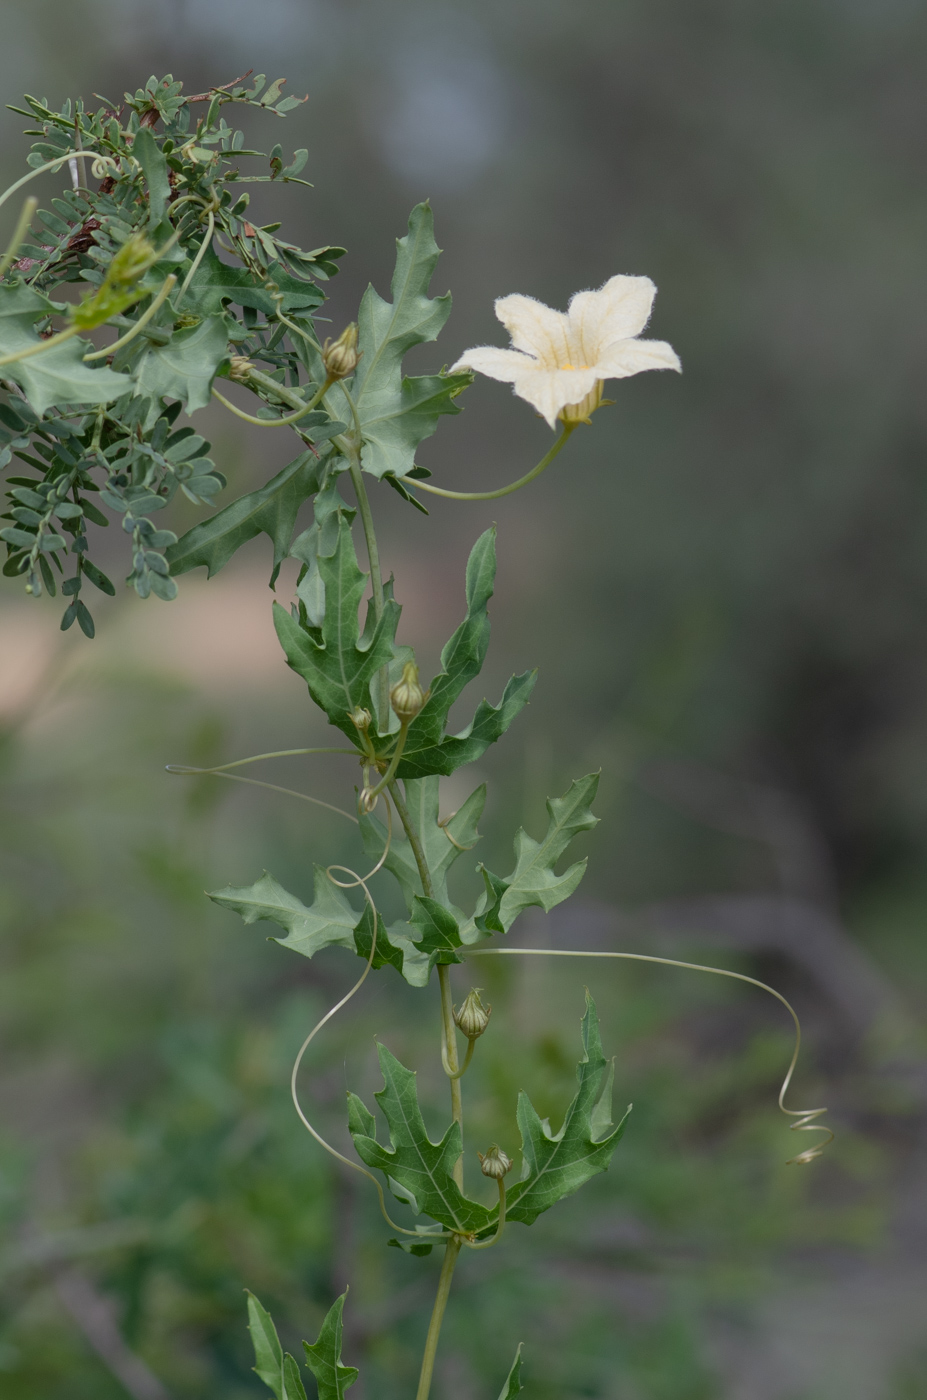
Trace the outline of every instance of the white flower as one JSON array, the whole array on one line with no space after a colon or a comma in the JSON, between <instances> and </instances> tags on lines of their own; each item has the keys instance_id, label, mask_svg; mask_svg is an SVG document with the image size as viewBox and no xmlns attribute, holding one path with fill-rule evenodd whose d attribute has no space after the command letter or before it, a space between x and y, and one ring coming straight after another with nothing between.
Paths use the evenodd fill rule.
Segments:
<instances>
[{"instance_id":1,"label":"white flower","mask_svg":"<svg viewBox=\"0 0 927 1400\"><path fill-rule=\"evenodd\" d=\"M667 342L637 339L649 319L656 288L648 277L616 275L596 291L583 291L573 295L566 313L556 311L528 296L513 294L496 300L495 313L511 335L512 349L485 346L468 349L452 367L451 373L467 368L512 385L515 394L531 403L553 428L559 416L566 423L586 421L601 401L602 384L605 379L628 377L648 369L681 369L679 358Z\"/></svg>"}]
</instances>

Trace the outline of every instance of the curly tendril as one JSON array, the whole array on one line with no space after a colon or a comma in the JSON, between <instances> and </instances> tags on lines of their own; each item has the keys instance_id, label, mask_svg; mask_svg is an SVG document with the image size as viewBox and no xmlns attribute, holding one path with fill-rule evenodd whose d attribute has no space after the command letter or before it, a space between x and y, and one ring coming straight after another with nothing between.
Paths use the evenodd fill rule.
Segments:
<instances>
[{"instance_id":1,"label":"curly tendril","mask_svg":"<svg viewBox=\"0 0 927 1400\"><path fill-rule=\"evenodd\" d=\"M306 1051L317 1034L353 997L360 989L370 972L376 951L379 914L366 882L381 868L389 853L392 831L392 822L389 803L387 798L388 838L379 862L366 876L361 876L348 867L336 863L326 868L326 874L332 884L342 889L362 888L373 917L373 929L370 952L361 976L346 994L324 1014L306 1037L295 1059L291 1075L291 1095L298 1117L315 1141L337 1160L365 1177L373 1183L377 1191L381 1213L391 1228L402 1234L420 1238L420 1232L402 1227L392 1220L387 1210L384 1192L377 1178L364 1167L344 1155L325 1140L309 1120L300 1103L297 1085L298 1072ZM451 1233L428 1235L429 1241L451 1238ZM351 877L347 882L335 878L333 870Z\"/></svg>"},{"instance_id":2,"label":"curly tendril","mask_svg":"<svg viewBox=\"0 0 927 1400\"><path fill-rule=\"evenodd\" d=\"M790 1131L822 1133L826 1139L787 1160L787 1165L805 1165L821 1156L824 1150L836 1137L832 1130L815 1121L828 1111L825 1107L807 1110L786 1109L784 1100L797 1065L801 1047L801 1025L796 1012L783 995L762 981L734 971L662 957L622 952L600 951L584 951L526 948L466 949L470 956L550 956L623 959L670 966L725 977L746 983L766 992L778 1000L788 1011L795 1027L795 1043L792 1057L778 1096L778 1107L783 1114L796 1120L790 1124Z\"/></svg>"}]
</instances>

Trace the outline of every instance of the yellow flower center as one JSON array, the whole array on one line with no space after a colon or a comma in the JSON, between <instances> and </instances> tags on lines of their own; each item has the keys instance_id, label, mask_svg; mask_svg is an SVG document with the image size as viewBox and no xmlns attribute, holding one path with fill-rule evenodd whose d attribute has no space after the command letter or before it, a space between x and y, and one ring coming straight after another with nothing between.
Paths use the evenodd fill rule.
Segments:
<instances>
[{"instance_id":1,"label":"yellow flower center","mask_svg":"<svg viewBox=\"0 0 927 1400\"><path fill-rule=\"evenodd\" d=\"M589 365L583 365L575 366L570 363L566 363L561 366L561 370L585 370L591 368Z\"/></svg>"}]
</instances>

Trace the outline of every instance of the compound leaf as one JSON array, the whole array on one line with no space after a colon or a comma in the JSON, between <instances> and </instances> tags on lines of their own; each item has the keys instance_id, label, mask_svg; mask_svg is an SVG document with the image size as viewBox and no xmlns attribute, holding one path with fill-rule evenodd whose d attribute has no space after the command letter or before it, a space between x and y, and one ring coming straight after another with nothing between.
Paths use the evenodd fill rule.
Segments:
<instances>
[{"instance_id":1,"label":"compound leaf","mask_svg":"<svg viewBox=\"0 0 927 1400\"><path fill-rule=\"evenodd\" d=\"M408 1203L410 1195L414 1199L417 1209L448 1229L468 1233L484 1231L491 1222L491 1212L462 1194L452 1176L453 1167L462 1151L460 1125L452 1122L438 1144L429 1139L418 1103L415 1074L403 1066L384 1045L377 1049L385 1087L375 1095L389 1126L391 1149L381 1145L376 1138L376 1126L373 1117L356 1095L349 1094L349 1128L358 1154L368 1166L383 1171L395 1195Z\"/></svg>"},{"instance_id":2,"label":"compound leaf","mask_svg":"<svg viewBox=\"0 0 927 1400\"><path fill-rule=\"evenodd\" d=\"M262 532L268 535L274 545L274 560L271 582L273 587L281 564L288 554L299 507L317 488L324 465L306 450L262 487L241 497L207 520L196 525L165 551L172 574L179 575L201 565L206 566L208 578L219 571L242 545Z\"/></svg>"},{"instance_id":3,"label":"compound leaf","mask_svg":"<svg viewBox=\"0 0 927 1400\"><path fill-rule=\"evenodd\" d=\"M431 964L459 963L463 960L453 951L461 946L461 940L458 922L452 913L433 898L416 895L413 902L413 909L409 922L418 936L414 941L414 946L429 957Z\"/></svg>"},{"instance_id":4,"label":"compound leaf","mask_svg":"<svg viewBox=\"0 0 927 1400\"><path fill-rule=\"evenodd\" d=\"M343 1365L341 1359L343 1340L343 1307L348 1290L335 1301L324 1320L315 1344L303 1343L307 1364L317 1380L319 1400L343 1400L345 1391L355 1382L359 1374L356 1368Z\"/></svg>"},{"instance_id":5,"label":"compound leaf","mask_svg":"<svg viewBox=\"0 0 927 1400\"><path fill-rule=\"evenodd\" d=\"M284 1400L307 1400L306 1392L301 1379L298 1366L295 1360L290 1354L286 1354L284 1358L283 1375Z\"/></svg>"},{"instance_id":6,"label":"compound leaf","mask_svg":"<svg viewBox=\"0 0 927 1400\"><path fill-rule=\"evenodd\" d=\"M150 228L156 228L164 217L171 194L169 169L166 157L148 127L143 127L136 133L132 148L132 154L140 163L148 185L149 213Z\"/></svg>"},{"instance_id":7,"label":"compound leaf","mask_svg":"<svg viewBox=\"0 0 927 1400\"><path fill-rule=\"evenodd\" d=\"M343 947L355 952L366 961L370 956L373 933L373 913L368 901L359 915L341 889L330 880L324 868L314 865L314 900L309 908L287 891L266 870L252 886L208 892L208 897L221 906L239 914L247 925L263 920L275 923L286 931L287 937L272 940L309 958L325 948L333 946ZM382 920L378 916L376 945L371 966L374 971L389 964L403 975L403 946L394 946ZM419 961L410 943L407 951L415 962Z\"/></svg>"},{"instance_id":8,"label":"compound leaf","mask_svg":"<svg viewBox=\"0 0 927 1400\"><path fill-rule=\"evenodd\" d=\"M582 1039L584 1055L577 1068L579 1088L568 1108L560 1132L553 1133L548 1122L542 1121L524 1091L519 1095L517 1118L522 1138L523 1178L508 1191L507 1219L529 1225L544 1211L561 1199L572 1194L592 1176L607 1169L616 1146L624 1131L630 1109L610 1133L610 1075L603 1086L606 1063L602 1051L597 1014L593 1000L587 990L585 1014L582 1021Z\"/></svg>"},{"instance_id":9,"label":"compound leaf","mask_svg":"<svg viewBox=\"0 0 927 1400\"><path fill-rule=\"evenodd\" d=\"M306 680L311 696L333 724L354 741L358 734L350 718L355 708L369 704L369 685L377 669L391 661L400 608L392 597L386 600L381 618L360 635L358 611L368 577L358 567L349 522L341 516L333 553L318 556L318 567L324 590L325 612L321 627L303 626L279 604L274 605L275 626L289 665Z\"/></svg>"},{"instance_id":10,"label":"compound leaf","mask_svg":"<svg viewBox=\"0 0 927 1400\"><path fill-rule=\"evenodd\" d=\"M449 710L466 686L481 670L488 648L490 628L487 606L493 592L496 566L495 543L496 530L493 525L475 543L468 560L465 585L467 612L463 621L443 648L441 655L442 671L431 681L428 700L411 724L405 750L411 753L438 743L444 731Z\"/></svg>"},{"instance_id":11,"label":"compound leaf","mask_svg":"<svg viewBox=\"0 0 927 1400\"><path fill-rule=\"evenodd\" d=\"M439 744L423 748L411 755L404 753L398 769L399 776L407 779L435 773L448 776L458 768L476 760L507 731L513 721L528 702L537 678L537 671L529 671L513 677L508 681L499 705L495 708L485 699L481 701L471 723L456 735L444 737Z\"/></svg>"}]
</instances>

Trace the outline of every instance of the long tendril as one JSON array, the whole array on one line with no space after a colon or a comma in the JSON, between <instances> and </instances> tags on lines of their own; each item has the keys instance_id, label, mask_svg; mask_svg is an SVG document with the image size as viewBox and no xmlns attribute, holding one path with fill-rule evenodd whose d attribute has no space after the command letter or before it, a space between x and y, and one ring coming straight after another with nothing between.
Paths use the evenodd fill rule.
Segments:
<instances>
[{"instance_id":1,"label":"long tendril","mask_svg":"<svg viewBox=\"0 0 927 1400\"><path fill-rule=\"evenodd\" d=\"M98 179L119 170L119 163L114 158L92 148L81 150L72 150L36 168L20 178L0 195L0 206L20 188L37 176L57 168L63 163L80 159L90 159L94 162L91 168L94 179Z\"/></svg>"},{"instance_id":2,"label":"long tendril","mask_svg":"<svg viewBox=\"0 0 927 1400\"><path fill-rule=\"evenodd\" d=\"M835 1136L832 1130L814 1121L827 1112L826 1108L794 1110L785 1107L784 1101L798 1061L801 1047L801 1026L797 1013L783 995L762 981L734 971L662 957L623 952L599 951L584 951L526 948L466 949L470 956L539 956L605 958L631 960L675 967L725 977L752 985L772 995L787 1009L795 1027L795 1043L792 1057L778 1096L778 1107L783 1114L796 1120L789 1125L792 1132L813 1132L826 1134L825 1140L789 1159L786 1164L805 1165L819 1157Z\"/></svg>"},{"instance_id":3,"label":"long tendril","mask_svg":"<svg viewBox=\"0 0 927 1400\"><path fill-rule=\"evenodd\" d=\"M180 306L201 262L212 242L215 226L215 218L213 209L209 208L207 212L207 230L188 271L178 294L175 305L175 311L179 310Z\"/></svg>"},{"instance_id":4,"label":"long tendril","mask_svg":"<svg viewBox=\"0 0 927 1400\"><path fill-rule=\"evenodd\" d=\"M375 958L379 915L366 882L382 867L388 855L392 824L387 800L389 836L380 861L368 875L362 877L348 867L336 864L329 866L325 872L329 880L341 889L362 888L373 917L373 930L370 950L363 972L357 981L341 999L323 1015L304 1040L294 1062L290 1081L291 1095L298 1117L315 1141L337 1160L370 1180L376 1188L381 1212L391 1228L402 1234L421 1239L421 1232L400 1226L389 1215L382 1186L375 1176L364 1167L344 1155L324 1139L309 1120L300 1103L297 1084L298 1074L305 1052L318 1033L357 993L369 974ZM452 1238L450 1233L428 1235L428 1241ZM347 882L336 879L333 870L351 876Z\"/></svg>"},{"instance_id":5,"label":"long tendril","mask_svg":"<svg viewBox=\"0 0 927 1400\"><path fill-rule=\"evenodd\" d=\"M254 762L281 757L300 756L331 753L357 756L357 750L344 747L301 747L287 750L266 752L250 756L224 764L216 765L200 771L215 773L219 773ZM187 770L185 765L169 765L169 771L179 772Z\"/></svg>"},{"instance_id":6,"label":"long tendril","mask_svg":"<svg viewBox=\"0 0 927 1400\"><path fill-rule=\"evenodd\" d=\"M315 797L288 788L224 771L220 768L204 768L186 765L168 764L165 770L171 774L185 776L198 776L213 775L230 780L256 786L298 798L336 813L357 824L359 820L347 811Z\"/></svg>"}]
</instances>

